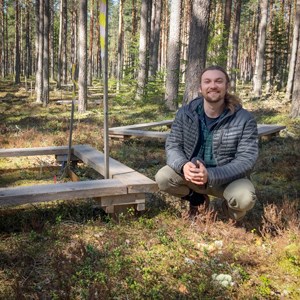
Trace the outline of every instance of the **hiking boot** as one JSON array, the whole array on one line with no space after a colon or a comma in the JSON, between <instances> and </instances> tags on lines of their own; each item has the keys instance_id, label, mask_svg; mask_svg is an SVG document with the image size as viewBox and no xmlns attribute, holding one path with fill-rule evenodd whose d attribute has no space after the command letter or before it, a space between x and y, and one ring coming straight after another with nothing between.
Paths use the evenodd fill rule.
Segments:
<instances>
[{"instance_id":1,"label":"hiking boot","mask_svg":"<svg viewBox=\"0 0 300 300\"><path fill-rule=\"evenodd\" d=\"M189 216L190 219L194 219L195 218L202 212L204 212L208 210L209 204L209 199L208 195L204 194L200 194L193 191L189 196L188 200L190 201Z\"/></svg>"},{"instance_id":2,"label":"hiking boot","mask_svg":"<svg viewBox=\"0 0 300 300\"><path fill-rule=\"evenodd\" d=\"M242 213L237 211L231 210L230 210L227 202L224 198L222 204L222 213L225 218L233 220L237 224L241 222L244 217L246 213Z\"/></svg>"}]
</instances>

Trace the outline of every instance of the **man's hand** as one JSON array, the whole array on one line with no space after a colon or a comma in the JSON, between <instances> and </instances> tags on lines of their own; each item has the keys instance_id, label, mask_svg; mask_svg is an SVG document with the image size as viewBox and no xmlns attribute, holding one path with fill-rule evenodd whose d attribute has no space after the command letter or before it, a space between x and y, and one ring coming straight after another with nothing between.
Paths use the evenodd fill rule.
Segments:
<instances>
[{"instance_id":1,"label":"man's hand","mask_svg":"<svg viewBox=\"0 0 300 300\"><path fill-rule=\"evenodd\" d=\"M208 173L206 167L201 162L197 160L196 166L194 163L190 162L186 163L183 168L183 170L184 176L186 180L198 185L203 185L207 183L208 179Z\"/></svg>"}]
</instances>

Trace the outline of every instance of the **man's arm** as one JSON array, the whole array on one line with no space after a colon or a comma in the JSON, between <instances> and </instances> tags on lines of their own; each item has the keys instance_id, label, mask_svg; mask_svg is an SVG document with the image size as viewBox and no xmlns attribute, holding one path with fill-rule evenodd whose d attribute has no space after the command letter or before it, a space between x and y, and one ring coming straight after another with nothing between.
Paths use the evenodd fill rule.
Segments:
<instances>
[{"instance_id":1,"label":"man's arm","mask_svg":"<svg viewBox=\"0 0 300 300\"><path fill-rule=\"evenodd\" d=\"M172 125L170 133L167 138L165 146L167 159L167 164L179 174L183 174L183 166L189 161L186 156L184 152L184 131L183 112L181 108L177 113Z\"/></svg>"}]
</instances>

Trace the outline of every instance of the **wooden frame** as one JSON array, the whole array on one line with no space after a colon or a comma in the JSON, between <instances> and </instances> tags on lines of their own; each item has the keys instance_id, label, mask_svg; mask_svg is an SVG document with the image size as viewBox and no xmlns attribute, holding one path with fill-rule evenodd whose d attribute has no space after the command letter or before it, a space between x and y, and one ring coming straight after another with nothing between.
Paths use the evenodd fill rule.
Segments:
<instances>
[{"instance_id":1,"label":"wooden frame","mask_svg":"<svg viewBox=\"0 0 300 300\"><path fill-rule=\"evenodd\" d=\"M109 135L111 138L115 138L123 140L127 138L135 136L136 137L141 137L156 138L165 140L169 134L168 130L164 132L149 130L142 130L145 129L161 126L166 126L170 127L174 120L165 120L165 121L145 123L139 124L129 125L127 126L113 127L109 129ZM286 126L279 125L265 124L258 124L258 136L268 138L278 134L282 130L286 128Z\"/></svg>"},{"instance_id":2,"label":"wooden frame","mask_svg":"<svg viewBox=\"0 0 300 300\"><path fill-rule=\"evenodd\" d=\"M127 206L134 206L138 211L145 210L145 193L157 192L157 184L152 180L140 173L111 158L109 160L109 179L72 182L31 186L0 188L0 206L19 205L27 203L51 201L56 200L69 200L85 198L94 198L99 202L100 206L104 208L106 212L111 213L115 212L115 208L119 206L123 208ZM76 145L72 147L72 158L76 160L80 160L101 174L104 174L104 154L88 145ZM8 149L0 149L0 157L34 156L41 155L51 155L62 156L68 154L68 147L48 147L30 148Z\"/></svg>"}]
</instances>

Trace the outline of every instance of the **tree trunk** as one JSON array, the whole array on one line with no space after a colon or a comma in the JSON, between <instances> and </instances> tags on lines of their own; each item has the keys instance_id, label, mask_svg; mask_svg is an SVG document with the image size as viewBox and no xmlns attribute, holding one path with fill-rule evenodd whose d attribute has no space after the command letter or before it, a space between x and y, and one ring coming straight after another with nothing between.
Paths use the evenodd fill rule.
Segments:
<instances>
[{"instance_id":1,"label":"tree trunk","mask_svg":"<svg viewBox=\"0 0 300 300\"><path fill-rule=\"evenodd\" d=\"M232 54L231 67L231 89L236 92L236 87L237 67L238 56L239 42L240 20L242 0L236 0L236 4L235 21L233 32L232 42L233 46Z\"/></svg>"},{"instance_id":2,"label":"tree trunk","mask_svg":"<svg viewBox=\"0 0 300 300\"><path fill-rule=\"evenodd\" d=\"M19 16L19 0L16 0L15 5L16 5L15 8L15 83L18 84L20 83L20 40L19 27L20 23Z\"/></svg>"},{"instance_id":3,"label":"tree trunk","mask_svg":"<svg viewBox=\"0 0 300 300\"><path fill-rule=\"evenodd\" d=\"M300 117L300 56L298 55L295 68L294 80L292 98L292 103L290 116L293 118L295 118ZM300 53L300 44L298 41L298 48L297 52Z\"/></svg>"},{"instance_id":4,"label":"tree trunk","mask_svg":"<svg viewBox=\"0 0 300 300\"><path fill-rule=\"evenodd\" d=\"M43 49L43 106L47 106L49 102L49 7L49 0L44 0L44 12L43 19L44 25L43 44L44 42Z\"/></svg>"},{"instance_id":5,"label":"tree trunk","mask_svg":"<svg viewBox=\"0 0 300 300\"><path fill-rule=\"evenodd\" d=\"M169 36L167 58L167 72L166 89L165 98L167 107L171 110L175 111L178 107L178 92L179 86L180 54L180 38L181 0L173 0L171 3L171 10L169 32Z\"/></svg>"},{"instance_id":6,"label":"tree trunk","mask_svg":"<svg viewBox=\"0 0 300 300\"><path fill-rule=\"evenodd\" d=\"M72 4L71 29L71 50L70 48L71 56L71 61L72 65L75 64L77 64L77 27L77 9L76 0L74 0Z\"/></svg>"},{"instance_id":7,"label":"tree trunk","mask_svg":"<svg viewBox=\"0 0 300 300\"><path fill-rule=\"evenodd\" d=\"M162 30L161 36L160 49L159 66L160 70L166 70L167 60L167 54L168 34L169 15L168 11L169 13L168 1L163 1L163 7L162 11L163 15L162 22L162 27L161 32Z\"/></svg>"},{"instance_id":8,"label":"tree trunk","mask_svg":"<svg viewBox=\"0 0 300 300\"><path fill-rule=\"evenodd\" d=\"M132 77L134 78L135 77L136 67L136 56L135 51L133 51L135 48L135 43L137 39L136 35L137 31L137 15L136 0L132 0L132 15L131 13L132 24L131 43L131 49L132 47L131 55L130 60L131 58Z\"/></svg>"},{"instance_id":9,"label":"tree trunk","mask_svg":"<svg viewBox=\"0 0 300 300\"><path fill-rule=\"evenodd\" d=\"M120 0L119 5L119 18L118 37L118 53L117 60L118 58L117 65L117 92L121 91L120 90L120 82L122 78L123 66L123 57L124 37L124 20L123 16L124 4L125 0Z\"/></svg>"},{"instance_id":10,"label":"tree trunk","mask_svg":"<svg viewBox=\"0 0 300 300\"><path fill-rule=\"evenodd\" d=\"M225 9L223 22L224 26L223 31L223 45L222 49L224 53L224 58L223 67L225 68L227 67L228 53L228 48L230 29L231 18L232 4L232 0L226 0L225 3Z\"/></svg>"},{"instance_id":11,"label":"tree trunk","mask_svg":"<svg viewBox=\"0 0 300 300\"><path fill-rule=\"evenodd\" d=\"M1 0L1 8L0 6L1 14L1 53L1 74L3 78L6 76L6 67L7 63L6 54L5 47L6 49L5 38L5 5L4 0Z\"/></svg>"},{"instance_id":12,"label":"tree trunk","mask_svg":"<svg viewBox=\"0 0 300 300\"><path fill-rule=\"evenodd\" d=\"M145 87L147 80L147 73L148 75L147 66L147 50L148 22L148 12L150 9L148 0L142 0L141 11L141 21L140 32L139 53L139 64L137 81L137 85L136 100L140 100L144 95L145 91Z\"/></svg>"},{"instance_id":13,"label":"tree trunk","mask_svg":"<svg viewBox=\"0 0 300 300\"><path fill-rule=\"evenodd\" d=\"M90 37L89 52L89 66L88 71L89 69L88 78L88 85L92 85L93 69L93 44L94 26L94 0L91 0L90 9L90 34L89 39Z\"/></svg>"},{"instance_id":14,"label":"tree trunk","mask_svg":"<svg viewBox=\"0 0 300 300\"><path fill-rule=\"evenodd\" d=\"M67 79L68 81L67 74L68 76L67 67L67 55L68 51L67 48L68 30L68 26L67 7L67 0L64 0L63 15L63 30L62 49L62 76L64 84L67 84Z\"/></svg>"},{"instance_id":15,"label":"tree trunk","mask_svg":"<svg viewBox=\"0 0 300 300\"><path fill-rule=\"evenodd\" d=\"M296 5L296 12L295 16L293 33L292 50L290 59L289 72L287 84L286 93L285 98L290 101L293 90L293 85L295 82L294 78L295 74L295 68L296 64L297 56L299 56L299 44L300 32L299 34L300 26L300 0L297 0Z\"/></svg>"},{"instance_id":16,"label":"tree trunk","mask_svg":"<svg viewBox=\"0 0 300 300\"><path fill-rule=\"evenodd\" d=\"M254 96L256 97L260 97L262 93L263 72L264 66L265 45L266 39L266 28L267 24L268 6L268 0L263 0L260 2L261 12L261 17L259 27L258 37L257 48L256 57L255 72L253 80L253 88Z\"/></svg>"},{"instance_id":17,"label":"tree trunk","mask_svg":"<svg viewBox=\"0 0 300 300\"><path fill-rule=\"evenodd\" d=\"M63 31L63 13L64 1L67 1L65 0L60 0L60 15L59 36L58 51L57 70L57 88L61 89L62 66L62 49Z\"/></svg>"},{"instance_id":18,"label":"tree trunk","mask_svg":"<svg viewBox=\"0 0 300 300\"><path fill-rule=\"evenodd\" d=\"M190 29L191 11L191 4L190 0L185 0L184 3L184 8L183 27L181 30L182 39L182 43L181 48L182 46L181 55L181 59L183 62L183 64L181 64L181 71L182 75L181 82L183 83L185 82L186 72L185 73L187 59L188 55L189 34Z\"/></svg>"},{"instance_id":19,"label":"tree trunk","mask_svg":"<svg viewBox=\"0 0 300 300\"><path fill-rule=\"evenodd\" d=\"M40 0L39 3L39 17L38 21L39 25L38 46L38 60L36 74L36 95L37 97L36 102L39 103L43 103L43 98L42 100L43 94L43 51L44 41L43 37L44 27L43 17L44 11L44 1L46 0Z\"/></svg>"},{"instance_id":20,"label":"tree trunk","mask_svg":"<svg viewBox=\"0 0 300 300\"><path fill-rule=\"evenodd\" d=\"M30 2L27 0L25 10L26 8L25 17L25 32L26 30L25 45L26 50L25 53L25 75L28 79L32 74L32 69L31 50L31 45L30 22L30 11L31 5L30 7Z\"/></svg>"},{"instance_id":21,"label":"tree trunk","mask_svg":"<svg viewBox=\"0 0 300 300\"><path fill-rule=\"evenodd\" d=\"M274 15L273 8L274 1L273 0L269 0L269 11L270 11L269 15L267 35L266 48L265 53L266 59L265 57L266 81L266 92L268 95L271 91L273 86L274 58L275 51L273 39L272 40L273 32L273 19Z\"/></svg>"},{"instance_id":22,"label":"tree trunk","mask_svg":"<svg viewBox=\"0 0 300 300\"><path fill-rule=\"evenodd\" d=\"M53 0L50 0L50 7L49 12L50 16L49 17L50 21L49 30L49 46L50 64L50 77L53 81L55 76L54 73L55 69L54 50L54 5Z\"/></svg>"},{"instance_id":23,"label":"tree trunk","mask_svg":"<svg viewBox=\"0 0 300 300\"><path fill-rule=\"evenodd\" d=\"M78 64L79 68L78 83L79 90L78 91L78 112L81 113L85 112L87 108L87 0L79 0L79 11L78 34Z\"/></svg>"},{"instance_id":24,"label":"tree trunk","mask_svg":"<svg viewBox=\"0 0 300 300\"><path fill-rule=\"evenodd\" d=\"M149 75L151 76L155 76L157 72L158 68L158 58L160 34L161 18L162 4L162 0L154 0L153 3L153 11L151 29L151 37L150 58L150 71Z\"/></svg>"},{"instance_id":25,"label":"tree trunk","mask_svg":"<svg viewBox=\"0 0 300 300\"><path fill-rule=\"evenodd\" d=\"M101 56L100 39L100 26L97 25L96 28L97 35L96 39L97 43L96 42L97 48L97 57L96 61L97 65L96 68L97 78L100 78L101 76ZM97 13L97 20L99 20L99 1L101 0L97 0L97 5L96 9Z\"/></svg>"},{"instance_id":26,"label":"tree trunk","mask_svg":"<svg viewBox=\"0 0 300 300\"><path fill-rule=\"evenodd\" d=\"M192 11L191 24L189 38L189 44L188 61L186 74L186 78L185 91L184 96L183 103L186 103L193 99L199 95L199 79L201 72L205 66L206 60L206 56L208 37L208 27L209 19L210 1L208 0L193 0L192 5Z\"/></svg>"}]
</instances>

